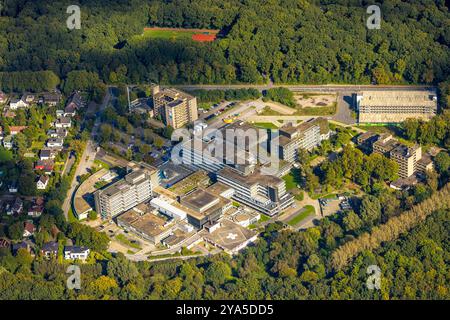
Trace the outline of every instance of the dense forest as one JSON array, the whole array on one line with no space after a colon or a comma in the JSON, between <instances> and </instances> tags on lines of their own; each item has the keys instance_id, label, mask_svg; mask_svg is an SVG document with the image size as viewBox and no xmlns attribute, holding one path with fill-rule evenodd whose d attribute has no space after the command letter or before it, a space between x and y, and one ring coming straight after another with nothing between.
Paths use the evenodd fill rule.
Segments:
<instances>
[{"instance_id":1,"label":"dense forest","mask_svg":"<svg viewBox=\"0 0 450 320\"><path fill-rule=\"evenodd\" d=\"M136 0L90 0L78 1L81 9L81 30L69 30L66 25L68 5L73 5L73 1L47 1L9 0L4 4L0 21L0 72L35 71L51 71L55 75L42 80L52 85L60 78L63 86L73 87L80 80L80 86L86 86L85 77L72 73L82 70L95 74L103 83L140 83L144 82L181 83L207 83L266 82L270 80L279 83L437 83L448 80L450 55L449 13L444 1L414 0L406 2L398 0L380 1L382 16L381 30L369 30L366 26L367 15L366 8L375 1L289 0L260 1L256 0L200 0L152 1ZM185 39L175 40L153 39L137 40L134 36L142 34L144 26L188 27L221 29L219 40L212 43L198 43ZM0 83L2 89L30 89L2 76ZM37 90L46 85L40 84Z\"/></svg>"}]
</instances>

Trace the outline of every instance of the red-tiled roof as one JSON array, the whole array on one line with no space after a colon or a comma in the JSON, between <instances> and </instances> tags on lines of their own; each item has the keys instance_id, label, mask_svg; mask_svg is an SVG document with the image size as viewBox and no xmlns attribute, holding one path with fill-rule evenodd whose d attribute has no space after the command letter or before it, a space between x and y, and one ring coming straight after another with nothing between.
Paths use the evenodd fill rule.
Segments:
<instances>
[{"instance_id":1,"label":"red-tiled roof","mask_svg":"<svg viewBox=\"0 0 450 320\"><path fill-rule=\"evenodd\" d=\"M11 133L12 132L20 132L26 129L28 127L26 126L11 126L9 128Z\"/></svg>"}]
</instances>

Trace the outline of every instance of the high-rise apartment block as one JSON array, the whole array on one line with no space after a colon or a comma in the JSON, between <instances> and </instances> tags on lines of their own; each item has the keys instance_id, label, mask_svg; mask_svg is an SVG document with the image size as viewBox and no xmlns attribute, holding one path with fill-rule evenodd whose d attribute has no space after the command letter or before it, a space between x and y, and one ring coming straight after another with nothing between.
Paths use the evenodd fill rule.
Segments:
<instances>
[{"instance_id":1,"label":"high-rise apartment block","mask_svg":"<svg viewBox=\"0 0 450 320\"><path fill-rule=\"evenodd\" d=\"M292 163L297 160L298 153L298 149L303 149L309 151L315 147L319 146L322 140L329 138L329 132L327 121L324 119L315 119L305 122L297 126L290 124L281 127L279 131L279 158ZM324 120L325 124L319 123L319 122Z\"/></svg>"},{"instance_id":2,"label":"high-rise apartment block","mask_svg":"<svg viewBox=\"0 0 450 320\"><path fill-rule=\"evenodd\" d=\"M193 122L198 119L197 102L197 98L179 90L171 88L166 88L162 89L158 86L153 86L153 91L154 117L160 117L165 124L174 128L175 129L183 127L188 124Z\"/></svg>"},{"instance_id":3,"label":"high-rise apartment block","mask_svg":"<svg viewBox=\"0 0 450 320\"><path fill-rule=\"evenodd\" d=\"M286 191L285 181L278 177L271 175L263 175L257 169L253 172L245 174L230 167L226 166L217 173L217 181L234 189L233 199L267 215L272 216L279 213L293 204L294 200L292 195Z\"/></svg>"},{"instance_id":4,"label":"high-rise apartment block","mask_svg":"<svg viewBox=\"0 0 450 320\"><path fill-rule=\"evenodd\" d=\"M102 219L113 218L121 213L126 211L145 201L149 200L152 196L152 189L153 185L152 181L156 181L152 177L155 173L148 170L140 168L126 175L122 180L118 181L104 189L99 190L94 193L96 211L101 215Z\"/></svg>"}]
</instances>

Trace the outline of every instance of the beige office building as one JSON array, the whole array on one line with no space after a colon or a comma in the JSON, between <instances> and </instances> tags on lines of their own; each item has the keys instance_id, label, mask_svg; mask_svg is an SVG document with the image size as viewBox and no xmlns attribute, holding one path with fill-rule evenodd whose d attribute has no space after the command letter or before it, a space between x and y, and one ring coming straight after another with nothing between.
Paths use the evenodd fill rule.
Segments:
<instances>
[{"instance_id":1,"label":"beige office building","mask_svg":"<svg viewBox=\"0 0 450 320\"><path fill-rule=\"evenodd\" d=\"M396 123L401 122L409 118L428 120L437 113L437 93L433 90L397 90L393 91L363 91L357 94L356 98L358 113L358 119L360 123Z\"/></svg>"},{"instance_id":2,"label":"beige office building","mask_svg":"<svg viewBox=\"0 0 450 320\"><path fill-rule=\"evenodd\" d=\"M128 210L145 201L149 200L152 196L152 174L150 171L143 169L139 169L128 174L121 180L103 189L96 191L94 194L96 210L103 219L113 218L119 214Z\"/></svg>"},{"instance_id":3,"label":"beige office building","mask_svg":"<svg viewBox=\"0 0 450 320\"><path fill-rule=\"evenodd\" d=\"M153 89L154 117L160 117L165 124L174 128L175 129L183 127L188 124L193 122L198 119L197 102L197 98L181 91L171 88L160 89L160 86L155 86Z\"/></svg>"}]
</instances>

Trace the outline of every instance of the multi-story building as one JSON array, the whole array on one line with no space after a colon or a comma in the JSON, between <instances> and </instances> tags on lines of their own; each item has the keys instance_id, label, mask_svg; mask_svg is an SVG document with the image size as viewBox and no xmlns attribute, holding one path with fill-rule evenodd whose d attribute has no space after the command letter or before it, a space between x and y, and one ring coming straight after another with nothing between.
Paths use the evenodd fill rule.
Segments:
<instances>
[{"instance_id":1,"label":"multi-story building","mask_svg":"<svg viewBox=\"0 0 450 320\"><path fill-rule=\"evenodd\" d=\"M166 218L161 215L157 215L152 213L148 204L141 204L120 215L117 219L118 225L126 230L135 234L149 241L154 244L160 243L162 239L166 238L172 233L176 226L175 220Z\"/></svg>"},{"instance_id":2,"label":"multi-story building","mask_svg":"<svg viewBox=\"0 0 450 320\"><path fill-rule=\"evenodd\" d=\"M413 147L408 147L404 145L400 144L396 147L390 151L390 158L396 162L399 166L399 176L402 178L407 178L413 175L417 170L417 163L422 157L421 147L417 145Z\"/></svg>"},{"instance_id":3,"label":"multi-story building","mask_svg":"<svg viewBox=\"0 0 450 320\"><path fill-rule=\"evenodd\" d=\"M437 110L437 96L435 90L397 91L364 91L357 94L356 98L358 114L358 121L361 123L396 123L401 122L409 118L415 118L424 120L428 120L436 114Z\"/></svg>"},{"instance_id":4,"label":"multi-story building","mask_svg":"<svg viewBox=\"0 0 450 320\"><path fill-rule=\"evenodd\" d=\"M205 190L197 189L192 192L180 198L180 204L190 210L187 210L187 219L190 224L197 228L202 228L205 224L214 223L227 211L231 208L232 202L225 198L213 194Z\"/></svg>"},{"instance_id":5,"label":"multi-story building","mask_svg":"<svg viewBox=\"0 0 450 320\"><path fill-rule=\"evenodd\" d=\"M101 215L102 219L113 218L119 214L130 209L139 204L150 199L153 195L152 190L152 181L154 181L152 175L157 173L141 168L128 174L121 180L103 189L99 190L94 193L96 211Z\"/></svg>"},{"instance_id":6,"label":"multi-story building","mask_svg":"<svg viewBox=\"0 0 450 320\"><path fill-rule=\"evenodd\" d=\"M359 145L371 150L376 153L386 156L397 163L399 167L399 176L402 180L408 178L418 172L424 173L429 170L433 170L433 163L430 156L426 155L422 155L422 151L420 145L415 145L411 147L405 145L399 142L389 134L375 134L367 132L361 135L356 139Z\"/></svg>"},{"instance_id":7,"label":"multi-story building","mask_svg":"<svg viewBox=\"0 0 450 320\"><path fill-rule=\"evenodd\" d=\"M198 119L197 103L197 99L193 96L173 88L160 89L159 85L158 86L153 87L153 91L154 117L161 117L162 121L168 126L170 126L176 129L193 122Z\"/></svg>"},{"instance_id":8,"label":"multi-story building","mask_svg":"<svg viewBox=\"0 0 450 320\"><path fill-rule=\"evenodd\" d=\"M329 137L330 133L322 130L318 122L314 120L305 122L296 127L294 125L290 124L283 126L279 131L279 158L289 162L295 162L297 159L297 149L303 149L308 151L320 145L321 141Z\"/></svg>"},{"instance_id":9,"label":"multi-story building","mask_svg":"<svg viewBox=\"0 0 450 320\"><path fill-rule=\"evenodd\" d=\"M228 166L226 166L217 173L217 180L235 190L231 198L235 200L268 215L273 216L293 204L293 196L286 191L285 181L278 177L270 175L263 175L257 170L248 174L244 174Z\"/></svg>"}]
</instances>

